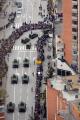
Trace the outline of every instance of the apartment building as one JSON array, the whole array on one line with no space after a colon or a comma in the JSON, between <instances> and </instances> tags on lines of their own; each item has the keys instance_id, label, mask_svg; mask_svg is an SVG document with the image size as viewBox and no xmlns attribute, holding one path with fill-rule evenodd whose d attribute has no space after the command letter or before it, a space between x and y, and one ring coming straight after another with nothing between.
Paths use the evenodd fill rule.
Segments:
<instances>
[{"instance_id":1,"label":"apartment building","mask_svg":"<svg viewBox=\"0 0 80 120\"><path fill-rule=\"evenodd\" d=\"M70 65L72 66L75 71L80 73L80 46L79 48L80 42L80 36L79 32L80 34L80 27L79 29L80 25L80 22L79 24L80 18L80 14L79 16L80 12L80 6L79 8L80 3L80 0L67 0L67 3L66 0L63 0L63 37L65 48L64 47L65 51L64 49L65 53L65 58Z\"/></svg>"}]
</instances>

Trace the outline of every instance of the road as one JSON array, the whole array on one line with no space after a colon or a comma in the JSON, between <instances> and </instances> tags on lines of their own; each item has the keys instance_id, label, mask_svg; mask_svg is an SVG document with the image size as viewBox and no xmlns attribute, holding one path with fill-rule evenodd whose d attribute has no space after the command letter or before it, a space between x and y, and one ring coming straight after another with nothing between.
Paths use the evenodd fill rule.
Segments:
<instances>
[{"instance_id":1,"label":"road","mask_svg":"<svg viewBox=\"0 0 80 120\"><path fill-rule=\"evenodd\" d=\"M28 32L23 34L20 39L17 40L12 51L9 55L8 65L7 82L6 88L7 90L7 94L8 96L6 100L6 106L11 100L14 104L15 102L15 112L13 114L9 113L10 114L6 113L6 120L28 120L29 118L29 114L31 117L32 113L32 108L31 110L32 106L34 111L35 101L35 92L36 80L35 75L33 76L32 74L33 72L36 73L36 65L34 65L34 59L36 58L37 54L37 53L36 49L35 44L37 40L38 39L35 39L31 41L32 47L30 50L21 50L19 49L15 50L14 48L19 46L19 48L22 47L26 46L21 44L21 39L29 36L30 31ZM39 9L39 7L41 3L44 9L45 7L45 16L47 13L47 1L42 1L42 2L39 0L36 2L36 0L30 0L32 1L26 0L28 1L24 0L22 2L23 7L22 8L22 14L17 16L15 20L15 23L16 27L20 27L22 23L26 21L28 23L30 23L30 20L33 23L44 20L38 15ZM26 113L20 114L18 111L18 103L22 101L26 103L27 109ZM22 83L21 78L24 73L28 74L30 79L29 84L27 85L22 85ZM14 74L18 74L19 78L19 80L18 84L14 85L11 84L11 76ZM20 60L20 65L18 69L13 69L12 66L12 62L15 58ZM25 69L24 67L23 69L23 60L26 58L28 58L30 62L30 67ZM7 31L7 33L5 30L5 36L6 38L10 35L13 30L12 25ZM40 37L42 34L43 33L39 30L33 32L35 33L37 32ZM16 12L17 8L14 7L13 6L12 11L14 8ZM33 88L33 93L31 90L32 86Z\"/></svg>"}]
</instances>

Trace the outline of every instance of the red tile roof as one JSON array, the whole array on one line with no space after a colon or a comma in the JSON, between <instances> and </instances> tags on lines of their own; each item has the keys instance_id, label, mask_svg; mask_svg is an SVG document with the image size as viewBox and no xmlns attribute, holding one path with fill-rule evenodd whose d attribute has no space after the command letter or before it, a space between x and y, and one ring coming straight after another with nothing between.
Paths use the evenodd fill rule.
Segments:
<instances>
[{"instance_id":1,"label":"red tile roof","mask_svg":"<svg viewBox=\"0 0 80 120\"><path fill-rule=\"evenodd\" d=\"M66 105L66 100L61 97L59 97L59 91L51 87L50 83L49 81L46 89L46 96L47 110L47 120L65 120L57 114L59 110L64 109L65 109L67 104ZM61 106L59 105L62 104Z\"/></svg>"}]
</instances>

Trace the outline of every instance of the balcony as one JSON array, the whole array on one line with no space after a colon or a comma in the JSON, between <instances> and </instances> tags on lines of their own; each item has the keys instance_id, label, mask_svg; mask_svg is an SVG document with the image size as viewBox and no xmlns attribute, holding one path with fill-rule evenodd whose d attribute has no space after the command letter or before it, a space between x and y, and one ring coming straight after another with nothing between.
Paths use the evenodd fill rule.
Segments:
<instances>
[{"instance_id":1,"label":"balcony","mask_svg":"<svg viewBox=\"0 0 80 120\"><path fill-rule=\"evenodd\" d=\"M78 1L76 0L72 0L72 5L77 5L78 3Z\"/></svg>"},{"instance_id":2,"label":"balcony","mask_svg":"<svg viewBox=\"0 0 80 120\"><path fill-rule=\"evenodd\" d=\"M72 28L78 28L78 23L76 24L72 23Z\"/></svg>"},{"instance_id":3,"label":"balcony","mask_svg":"<svg viewBox=\"0 0 80 120\"><path fill-rule=\"evenodd\" d=\"M72 8L72 12L77 13L78 13L78 8L74 9L76 8Z\"/></svg>"}]
</instances>

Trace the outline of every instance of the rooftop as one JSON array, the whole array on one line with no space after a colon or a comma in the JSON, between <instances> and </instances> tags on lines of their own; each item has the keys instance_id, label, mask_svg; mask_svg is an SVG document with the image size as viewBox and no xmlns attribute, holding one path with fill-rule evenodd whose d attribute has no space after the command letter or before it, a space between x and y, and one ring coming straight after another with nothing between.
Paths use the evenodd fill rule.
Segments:
<instances>
[{"instance_id":1,"label":"rooftop","mask_svg":"<svg viewBox=\"0 0 80 120\"><path fill-rule=\"evenodd\" d=\"M66 101L66 100L61 97L59 97L59 91L51 87L50 82L48 82L48 84L46 88L46 94L47 100L46 98L47 106L47 116L48 120L64 120L61 116L57 114L60 109L66 109L67 106Z\"/></svg>"}]
</instances>

